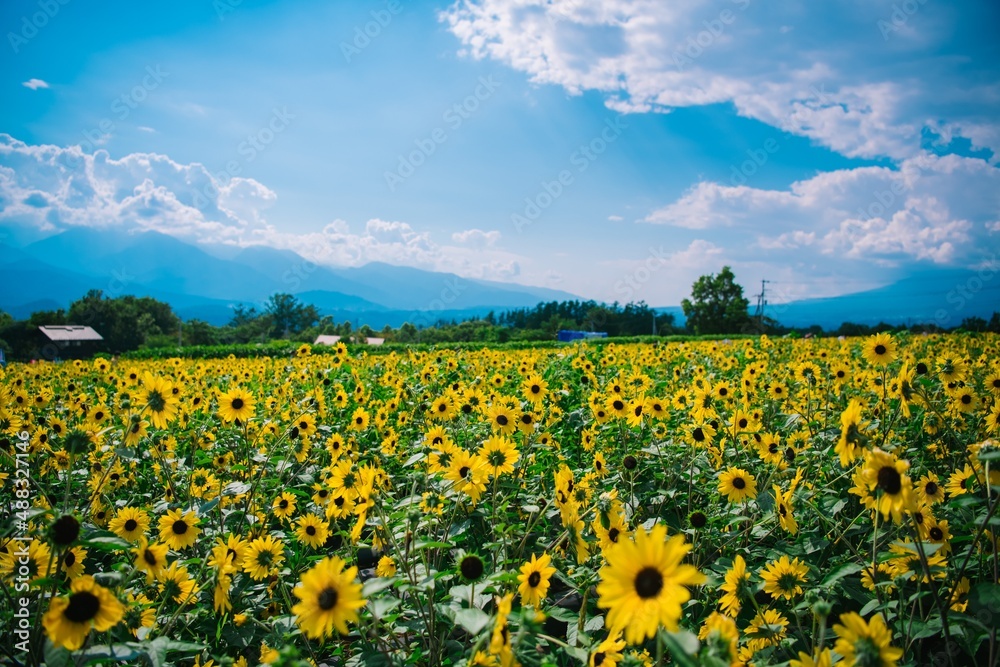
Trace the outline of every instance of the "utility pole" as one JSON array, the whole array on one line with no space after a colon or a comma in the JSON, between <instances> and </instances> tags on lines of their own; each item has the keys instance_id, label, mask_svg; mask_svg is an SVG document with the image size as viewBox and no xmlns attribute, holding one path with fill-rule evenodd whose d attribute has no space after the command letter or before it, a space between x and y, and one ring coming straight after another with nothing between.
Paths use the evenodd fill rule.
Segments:
<instances>
[{"instance_id":1,"label":"utility pole","mask_svg":"<svg viewBox=\"0 0 1000 667\"><path fill-rule=\"evenodd\" d=\"M758 321L759 327L763 326L764 311L767 303L766 298L766 284L773 281L762 279L761 284L761 289L760 293L756 295L757 302L754 316Z\"/></svg>"}]
</instances>

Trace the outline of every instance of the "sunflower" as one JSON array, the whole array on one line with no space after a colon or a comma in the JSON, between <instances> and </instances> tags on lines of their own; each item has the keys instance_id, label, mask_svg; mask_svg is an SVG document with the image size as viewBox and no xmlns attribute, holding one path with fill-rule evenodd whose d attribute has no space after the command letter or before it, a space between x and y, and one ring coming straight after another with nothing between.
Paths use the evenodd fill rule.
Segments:
<instances>
[{"instance_id":1,"label":"sunflower","mask_svg":"<svg viewBox=\"0 0 1000 667\"><path fill-rule=\"evenodd\" d=\"M765 609L758 612L751 621L744 634L748 639L748 647L755 652L767 647L777 645L786 635L789 622L779 611L772 609Z\"/></svg>"},{"instance_id":2,"label":"sunflower","mask_svg":"<svg viewBox=\"0 0 1000 667\"><path fill-rule=\"evenodd\" d=\"M512 441L502 436L492 436L483 443L478 453L479 458L485 461L491 477L498 477L503 474L514 472L514 464L519 460L519 453Z\"/></svg>"},{"instance_id":3,"label":"sunflower","mask_svg":"<svg viewBox=\"0 0 1000 667\"><path fill-rule=\"evenodd\" d=\"M894 667L903 655L903 649L891 647L892 633L887 627L881 614L875 614L868 623L858 613L850 612L839 616L840 623L832 626L838 637L833 650L843 657L846 665L861 665L883 667Z\"/></svg>"},{"instance_id":4,"label":"sunflower","mask_svg":"<svg viewBox=\"0 0 1000 667\"><path fill-rule=\"evenodd\" d=\"M394 576L397 570L395 561L391 556L383 555L379 560L376 566L376 576L385 578Z\"/></svg>"},{"instance_id":5,"label":"sunflower","mask_svg":"<svg viewBox=\"0 0 1000 667\"><path fill-rule=\"evenodd\" d=\"M774 485L773 488L775 496L775 509L782 529L792 535L796 534L798 530L798 526L793 513L792 500L793 491L789 490L787 493L783 493L778 485Z\"/></svg>"},{"instance_id":6,"label":"sunflower","mask_svg":"<svg viewBox=\"0 0 1000 667\"><path fill-rule=\"evenodd\" d=\"M895 589L893 582L892 570L889 564L884 562L877 564L874 571L870 565L863 570L861 576L861 580L862 584L866 589L874 592L879 586L888 593L892 593Z\"/></svg>"},{"instance_id":7,"label":"sunflower","mask_svg":"<svg viewBox=\"0 0 1000 667\"><path fill-rule=\"evenodd\" d=\"M191 577L186 567L180 565L176 560L166 569L159 574L159 591L166 598L171 598L178 604L182 605L192 602L199 591L197 584Z\"/></svg>"},{"instance_id":8,"label":"sunflower","mask_svg":"<svg viewBox=\"0 0 1000 667\"><path fill-rule=\"evenodd\" d=\"M253 580L259 581L268 577L272 572L278 570L285 559L283 543L270 535L255 539L250 543L244 563L244 569Z\"/></svg>"},{"instance_id":9,"label":"sunflower","mask_svg":"<svg viewBox=\"0 0 1000 667\"><path fill-rule=\"evenodd\" d=\"M896 343L892 338L890 334L883 332L870 337L863 343L862 353L864 357L870 364L881 367L886 366L894 360L896 355Z\"/></svg>"},{"instance_id":10,"label":"sunflower","mask_svg":"<svg viewBox=\"0 0 1000 667\"><path fill-rule=\"evenodd\" d=\"M283 519L290 518L294 513L296 508L297 498L293 493L285 491L280 494L272 503L272 509L276 517Z\"/></svg>"},{"instance_id":11,"label":"sunflower","mask_svg":"<svg viewBox=\"0 0 1000 667\"><path fill-rule=\"evenodd\" d=\"M768 563L760 573L760 577L764 583L764 591L774 598L781 597L789 600L803 592L801 586L805 582L808 572L807 566L797 558L790 560L786 554L776 561Z\"/></svg>"},{"instance_id":12,"label":"sunflower","mask_svg":"<svg viewBox=\"0 0 1000 667\"><path fill-rule=\"evenodd\" d=\"M757 493L756 482L753 476L744 470L737 468L731 468L720 474L718 488L719 492L723 494L733 503L741 502L747 499L754 499Z\"/></svg>"},{"instance_id":13,"label":"sunflower","mask_svg":"<svg viewBox=\"0 0 1000 667\"><path fill-rule=\"evenodd\" d=\"M533 554L531 560L521 566L518 580L520 584L518 589L521 599L522 605L529 604L537 609L546 595L550 585L550 580L556 569L550 566L551 557L545 552L539 559Z\"/></svg>"},{"instance_id":14,"label":"sunflower","mask_svg":"<svg viewBox=\"0 0 1000 667\"><path fill-rule=\"evenodd\" d=\"M142 406L142 415L149 416L155 428L160 429L166 428L169 423L175 419L177 412L178 399L171 382L163 378L154 376L147 371L143 378L143 389L137 398L137 405Z\"/></svg>"},{"instance_id":15,"label":"sunflower","mask_svg":"<svg viewBox=\"0 0 1000 667\"><path fill-rule=\"evenodd\" d=\"M43 618L43 625L50 642L73 652L82 647L92 627L96 632L105 632L120 622L124 614L124 606L110 591L97 584L92 576L85 575L75 579L72 583L69 596L53 598Z\"/></svg>"},{"instance_id":16,"label":"sunflower","mask_svg":"<svg viewBox=\"0 0 1000 667\"><path fill-rule=\"evenodd\" d=\"M801 651L798 652L798 659L793 659L789 661L789 667L832 667L833 663L832 655L829 648L822 648L817 651L814 656Z\"/></svg>"},{"instance_id":17,"label":"sunflower","mask_svg":"<svg viewBox=\"0 0 1000 667\"><path fill-rule=\"evenodd\" d=\"M856 460L867 443L866 431L869 423L862 420L862 407L859 401L852 399L845 410L841 414L841 432L840 437L835 447L835 451L839 456L841 466L845 468Z\"/></svg>"},{"instance_id":18,"label":"sunflower","mask_svg":"<svg viewBox=\"0 0 1000 667\"><path fill-rule=\"evenodd\" d=\"M12 576L17 573L19 581L26 577L29 585L34 585L37 580L46 577L48 573L48 569L51 565L52 553L47 543L33 538L28 545L26 558L21 546L16 548L9 541L0 555L0 573L7 577ZM26 568L26 572L20 568Z\"/></svg>"},{"instance_id":19,"label":"sunflower","mask_svg":"<svg viewBox=\"0 0 1000 667\"><path fill-rule=\"evenodd\" d=\"M120 537L130 542L136 543L144 536L150 525L150 520L148 514L144 511L140 509L129 507L124 507L119 510L109 524L109 529Z\"/></svg>"},{"instance_id":20,"label":"sunflower","mask_svg":"<svg viewBox=\"0 0 1000 667\"><path fill-rule=\"evenodd\" d=\"M737 555L732 566L727 571L724 578L724 582L720 588L725 593L720 600L720 608L728 615L734 617L738 614L741 608L742 602L749 594L749 576L747 572L745 560L741 555Z\"/></svg>"},{"instance_id":21,"label":"sunflower","mask_svg":"<svg viewBox=\"0 0 1000 667\"><path fill-rule=\"evenodd\" d=\"M454 490L467 494L473 502L477 502L486 488L489 472L486 463L480 457L459 450L452 458L448 469L445 473L445 479L452 481Z\"/></svg>"},{"instance_id":22,"label":"sunflower","mask_svg":"<svg viewBox=\"0 0 1000 667\"><path fill-rule=\"evenodd\" d=\"M304 414L295 419L292 425L292 437L299 437L303 438L311 436L317 431L316 420L314 416L310 414Z\"/></svg>"},{"instance_id":23,"label":"sunflower","mask_svg":"<svg viewBox=\"0 0 1000 667\"><path fill-rule=\"evenodd\" d=\"M310 639L326 638L331 635L334 628L341 634L348 634L347 622L357 622L358 618L357 610L365 605L366 601L361 596L362 585L354 580L358 571L356 567L345 569L345 562L336 555L324 559L302 575L300 582L293 588L293 593L299 601L291 609L299 626Z\"/></svg>"},{"instance_id":24,"label":"sunflower","mask_svg":"<svg viewBox=\"0 0 1000 667\"><path fill-rule=\"evenodd\" d=\"M619 631L611 634L596 647L590 654L588 663L588 667L615 667L622 659L622 650L625 648L626 644Z\"/></svg>"},{"instance_id":25,"label":"sunflower","mask_svg":"<svg viewBox=\"0 0 1000 667\"><path fill-rule=\"evenodd\" d=\"M297 525L295 532L297 539L304 544L318 550L326 541L329 535L329 528L327 523L319 517L313 514L305 514L297 520Z\"/></svg>"},{"instance_id":26,"label":"sunflower","mask_svg":"<svg viewBox=\"0 0 1000 667\"><path fill-rule=\"evenodd\" d=\"M606 565L601 568L598 587L599 607L608 609L607 622L612 631L624 630L626 640L631 644L637 644L652 636L660 626L676 632L681 614L681 606L691 598L690 592L684 587L702 584L706 578L693 566L680 563L691 547L684 542L683 536L677 535L667 540L667 528L659 524L649 531L641 530L636 532L634 540L622 543L608 553Z\"/></svg>"},{"instance_id":27,"label":"sunflower","mask_svg":"<svg viewBox=\"0 0 1000 667\"><path fill-rule=\"evenodd\" d=\"M155 609L148 597L141 593L137 595L130 592L127 598L128 605L123 617L123 621L126 627L134 637L139 638L139 631L145 628L150 628L155 624L156 613Z\"/></svg>"},{"instance_id":28,"label":"sunflower","mask_svg":"<svg viewBox=\"0 0 1000 667\"><path fill-rule=\"evenodd\" d=\"M954 497L966 494L970 492L972 484L970 480L975 476L975 471L966 463L964 468L956 471L950 475L949 480L945 487L950 497Z\"/></svg>"},{"instance_id":29,"label":"sunflower","mask_svg":"<svg viewBox=\"0 0 1000 667\"><path fill-rule=\"evenodd\" d=\"M907 461L897 460L895 456L876 448L867 454L865 466L862 470L862 477L870 491L878 490L880 494L876 502L876 507L886 519L892 516L894 523L900 523L902 519L902 512L912 508L912 483L909 476L905 474L909 467Z\"/></svg>"},{"instance_id":30,"label":"sunflower","mask_svg":"<svg viewBox=\"0 0 1000 667\"><path fill-rule=\"evenodd\" d=\"M723 664L737 664L737 647L739 632L734 619L718 612L712 612L705 621L698 634L698 638L707 644L708 655L719 658Z\"/></svg>"},{"instance_id":31,"label":"sunflower","mask_svg":"<svg viewBox=\"0 0 1000 667\"><path fill-rule=\"evenodd\" d=\"M67 578L72 579L78 578L84 574L84 567L83 563L88 553L87 549L77 546L66 550L60 557L60 565Z\"/></svg>"},{"instance_id":32,"label":"sunflower","mask_svg":"<svg viewBox=\"0 0 1000 667\"><path fill-rule=\"evenodd\" d=\"M518 428L517 423L517 416L515 412L503 404L497 403L493 403L486 411L486 415L493 431L502 435L509 436Z\"/></svg>"},{"instance_id":33,"label":"sunflower","mask_svg":"<svg viewBox=\"0 0 1000 667\"><path fill-rule=\"evenodd\" d=\"M253 395L237 386L219 396L218 400L219 408L219 415L225 423L231 423L237 421L244 423L254 415L255 411L255 403Z\"/></svg>"},{"instance_id":34,"label":"sunflower","mask_svg":"<svg viewBox=\"0 0 1000 667\"><path fill-rule=\"evenodd\" d=\"M944 501L944 488L940 483L939 477L935 473L931 472L921 477L916 486L916 491L918 495L918 500L922 503L931 506Z\"/></svg>"},{"instance_id":35,"label":"sunflower","mask_svg":"<svg viewBox=\"0 0 1000 667\"><path fill-rule=\"evenodd\" d=\"M531 374L526 377L522 385L522 391L527 399L537 406L541 404L548 391L548 386L545 380L540 376L536 374Z\"/></svg>"},{"instance_id":36,"label":"sunflower","mask_svg":"<svg viewBox=\"0 0 1000 667\"><path fill-rule=\"evenodd\" d=\"M175 509L159 519L160 540L174 550L183 549L194 545L201 530L197 527L199 520L194 510L182 514L181 509Z\"/></svg>"},{"instance_id":37,"label":"sunflower","mask_svg":"<svg viewBox=\"0 0 1000 667\"><path fill-rule=\"evenodd\" d=\"M508 667L515 664L514 654L512 648L510 630L508 626L508 617L511 611L513 594L509 593L496 600L497 612L490 640L489 649L490 654L497 656L502 667Z\"/></svg>"},{"instance_id":38,"label":"sunflower","mask_svg":"<svg viewBox=\"0 0 1000 667\"><path fill-rule=\"evenodd\" d=\"M428 410L429 418L440 421L447 421L453 418L456 412L454 402L451 396L447 394L433 400Z\"/></svg>"},{"instance_id":39,"label":"sunflower","mask_svg":"<svg viewBox=\"0 0 1000 667\"><path fill-rule=\"evenodd\" d=\"M135 568L140 571L146 572L148 582L159 576L166 566L166 559L169 548L167 544L154 544L150 545L145 538L141 538L137 547L132 550L136 557Z\"/></svg>"}]
</instances>

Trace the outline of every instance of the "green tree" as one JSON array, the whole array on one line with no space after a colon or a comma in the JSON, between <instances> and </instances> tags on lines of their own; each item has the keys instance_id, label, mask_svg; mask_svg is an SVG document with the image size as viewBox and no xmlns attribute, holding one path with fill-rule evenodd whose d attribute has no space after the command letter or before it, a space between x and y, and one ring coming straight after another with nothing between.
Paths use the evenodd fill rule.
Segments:
<instances>
[{"instance_id":1,"label":"green tree","mask_svg":"<svg viewBox=\"0 0 1000 667\"><path fill-rule=\"evenodd\" d=\"M295 335L316 324L320 318L319 312L315 306L301 303L295 296L285 293L275 293L265 304L264 312L272 318L272 334L278 337Z\"/></svg>"},{"instance_id":2,"label":"green tree","mask_svg":"<svg viewBox=\"0 0 1000 667\"><path fill-rule=\"evenodd\" d=\"M748 301L743 295L743 288L735 282L735 277L729 266L724 266L718 275L712 274L702 276L693 284L691 298L682 300L682 308L686 318L688 328L697 334L721 334L741 332L749 324Z\"/></svg>"}]
</instances>

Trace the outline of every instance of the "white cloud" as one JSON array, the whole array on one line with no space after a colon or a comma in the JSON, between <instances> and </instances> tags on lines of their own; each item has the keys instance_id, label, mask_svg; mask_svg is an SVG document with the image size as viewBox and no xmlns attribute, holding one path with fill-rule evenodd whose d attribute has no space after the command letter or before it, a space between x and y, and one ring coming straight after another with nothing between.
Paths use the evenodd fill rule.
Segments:
<instances>
[{"instance_id":1,"label":"white cloud","mask_svg":"<svg viewBox=\"0 0 1000 667\"><path fill-rule=\"evenodd\" d=\"M22 85L32 90L45 89L51 88L50 86L46 81L36 78L32 78L27 81L23 82Z\"/></svg>"},{"instance_id":2,"label":"white cloud","mask_svg":"<svg viewBox=\"0 0 1000 667\"><path fill-rule=\"evenodd\" d=\"M495 230L487 231L476 229L470 229L459 232L453 233L451 237L454 242L463 245L467 245L479 249L494 245L501 239L501 233Z\"/></svg>"},{"instance_id":3,"label":"white cloud","mask_svg":"<svg viewBox=\"0 0 1000 667\"><path fill-rule=\"evenodd\" d=\"M454 273L473 278L508 280L520 276L523 258L497 247L500 232L474 229L455 234L452 245L440 245L405 222L374 218L366 221L360 233L352 233L348 222L335 219L318 232L294 233L279 229L268 221L267 212L277 199L277 193L254 179L235 177L223 183L199 163L181 164L164 155L137 152L114 160L104 149L88 155L78 146L29 145L0 133L0 220L32 225L44 231L53 233L77 226L159 231L192 242L240 246L261 245L292 250L317 263L338 266L356 266L375 261Z\"/></svg>"},{"instance_id":4,"label":"white cloud","mask_svg":"<svg viewBox=\"0 0 1000 667\"><path fill-rule=\"evenodd\" d=\"M607 107L622 112L668 111L672 108L730 102L740 114L809 138L848 156L905 158L919 154L922 128L936 126L942 99L967 99L973 103L948 109L948 130L1000 154L1000 126L990 112L1000 95L1000 85L985 83L961 69L962 58L928 58L929 42L947 39L936 26L950 20L949 8L924 5L906 21L906 34L890 44L878 31L878 20L892 14L894 4L881 0L863 5L843 3L837 8L804 0L765 6L751 0L711 3L704 0L609 0L599 3L570 0L459 0L440 16L463 45L461 53L478 59L491 58L525 73L536 83L558 85L575 95L590 89L604 93ZM808 26L827 26L833 19L839 22L837 40L817 41ZM804 29L792 30L781 20L788 18Z\"/></svg>"},{"instance_id":5,"label":"white cloud","mask_svg":"<svg viewBox=\"0 0 1000 667\"><path fill-rule=\"evenodd\" d=\"M154 128L146 126L137 126L137 130L148 133L155 133L157 132Z\"/></svg>"},{"instance_id":6,"label":"white cloud","mask_svg":"<svg viewBox=\"0 0 1000 667\"><path fill-rule=\"evenodd\" d=\"M731 247L739 247L739 239L749 239L748 248L776 253L783 251L810 252L889 264L923 261L952 265L969 265L977 261L983 249L992 243L987 237L993 231L1000 206L1000 171L983 160L952 155L940 157L926 154L902 161L898 168L871 167L834 171L793 183L787 190L765 190L744 186L732 187L710 182L699 183L674 202L649 214L645 221L699 230L725 227Z\"/></svg>"},{"instance_id":7,"label":"white cloud","mask_svg":"<svg viewBox=\"0 0 1000 667\"><path fill-rule=\"evenodd\" d=\"M624 217L617 215L611 215L606 218L610 221L614 222L618 222L623 221Z\"/></svg>"}]
</instances>

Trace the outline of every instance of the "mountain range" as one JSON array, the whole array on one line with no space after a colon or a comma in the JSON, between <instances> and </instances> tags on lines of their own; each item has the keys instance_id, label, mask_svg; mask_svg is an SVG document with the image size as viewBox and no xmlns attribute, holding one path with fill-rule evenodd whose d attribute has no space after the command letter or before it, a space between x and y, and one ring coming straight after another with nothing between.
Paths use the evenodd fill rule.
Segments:
<instances>
[{"instance_id":1,"label":"mountain range","mask_svg":"<svg viewBox=\"0 0 1000 667\"><path fill-rule=\"evenodd\" d=\"M75 228L56 235L19 242L18 234L8 234L0 245L0 309L24 319L34 311L64 308L91 289L100 289L108 296L149 296L169 303L183 319L200 319L219 326L230 320L236 303L259 307L275 292L291 293L338 321L347 320L379 329L386 325L397 327L406 321L428 325L440 319L459 320L514 308L531 307L542 301L580 300L571 293L545 288L465 278L450 274L374 262L358 267L335 268L316 265L293 252L261 246L218 249L199 247L156 232L141 233ZM988 317L1000 307L1000 272L951 269L926 270L879 289L834 297L768 305L764 313L786 326L805 327L815 324L831 330L846 321L862 324L935 322L944 327L957 326L965 317ZM657 309L672 314L683 324L683 315L679 307Z\"/></svg>"}]
</instances>

